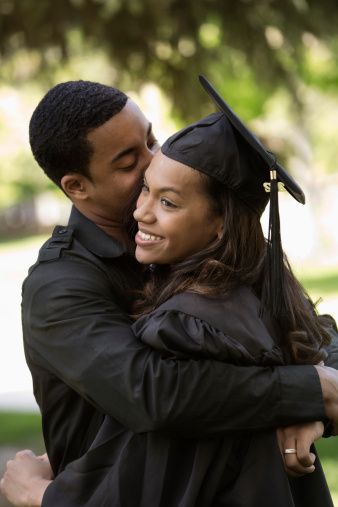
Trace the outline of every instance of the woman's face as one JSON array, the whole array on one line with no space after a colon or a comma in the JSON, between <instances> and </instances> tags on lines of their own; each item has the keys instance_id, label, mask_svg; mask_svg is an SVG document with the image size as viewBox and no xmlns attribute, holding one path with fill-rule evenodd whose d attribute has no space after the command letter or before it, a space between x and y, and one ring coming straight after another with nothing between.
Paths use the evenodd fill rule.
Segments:
<instances>
[{"instance_id":1,"label":"woman's face","mask_svg":"<svg viewBox=\"0 0 338 507\"><path fill-rule=\"evenodd\" d=\"M217 238L222 229L222 219L212 211L208 197L205 193L200 173L181 163L173 160L158 152L155 156L145 173L143 188L137 202L137 207L133 215L138 223L138 230L135 239L137 245L135 254L138 261L145 264L171 264L179 262L203 249Z\"/></svg>"}]
</instances>

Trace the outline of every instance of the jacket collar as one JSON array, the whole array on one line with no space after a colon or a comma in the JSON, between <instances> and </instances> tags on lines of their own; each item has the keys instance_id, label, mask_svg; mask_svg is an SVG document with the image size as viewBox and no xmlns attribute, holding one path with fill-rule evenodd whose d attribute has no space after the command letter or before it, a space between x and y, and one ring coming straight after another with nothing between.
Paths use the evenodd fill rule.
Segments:
<instances>
[{"instance_id":1,"label":"jacket collar","mask_svg":"<svg viewBox=\"0 0 338 507\"><path fill-rule=\"evenodd\" d=\"M73 206L71 212L68 225L74 227L74 237L86 248L97 256L107 258L113 258L118 257L128 252L126 247L116 239L108 235L90 220L81 213Z\"/></svg>"}]
</instances>

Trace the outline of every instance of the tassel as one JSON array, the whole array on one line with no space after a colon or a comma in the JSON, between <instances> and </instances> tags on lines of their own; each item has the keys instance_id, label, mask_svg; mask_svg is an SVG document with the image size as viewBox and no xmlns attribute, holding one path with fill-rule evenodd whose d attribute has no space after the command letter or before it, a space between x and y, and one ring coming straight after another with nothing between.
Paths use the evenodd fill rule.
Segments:
<instances>
[{"instance_id":1,"label":"tassel","mask_svg":"<svg viewBox=\"0 0 338 507\"><path fill-rule=\"evenodd\" d=\"M287 297L285 293L284 272L284 257L282 247L280 229L280 222L278 198L278 183L276 170L270 169L270 203L269 226L267 244L266 264L265 275L262 288L261 307L261 314L266 308L274 318L280 319L286 314L287 304Z\"/></svg>"}]
</instances>

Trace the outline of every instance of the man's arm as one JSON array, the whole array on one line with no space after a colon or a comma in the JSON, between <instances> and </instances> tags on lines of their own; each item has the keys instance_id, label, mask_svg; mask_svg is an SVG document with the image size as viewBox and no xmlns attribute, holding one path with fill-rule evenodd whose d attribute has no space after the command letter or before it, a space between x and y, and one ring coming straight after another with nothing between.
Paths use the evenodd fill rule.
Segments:
<instances>
[{"instance_id":1,"label":"man's arm","mask_svg":"<svg viewBox=\"0 0 338 507\"><path fill-rule=\"evenodd\" d=\"M312 366L290 366L273 368L253 367L240 367L215 361L166 359L137 340L131 331L129 319L122 312L114 300L105 274L90 263L74 261L66 257L56 262L45 263L34 270L34 287L28 278L24 291L23 306L23 319L26 350L32 361L48 369L104 413L110 415L135 432L141 432L162 429L188 436L203 436L231 430L256 429L322 419L326 416L318 373Z\"/></svg>"},{"instance_id":2,"label":"man's arm","mask_svg":"<svg viewBox=\"0 0 338 507\"><path fill-rule=\"evenodd\" d=\"M324 364L333 368L338 369L338 334L337 325L334 319L329 315L323 315L319 317L323 320L324 318L327 325L327 329L331 337L331 343L326 348L328 356Z\"/></svg>"}]
</instances>

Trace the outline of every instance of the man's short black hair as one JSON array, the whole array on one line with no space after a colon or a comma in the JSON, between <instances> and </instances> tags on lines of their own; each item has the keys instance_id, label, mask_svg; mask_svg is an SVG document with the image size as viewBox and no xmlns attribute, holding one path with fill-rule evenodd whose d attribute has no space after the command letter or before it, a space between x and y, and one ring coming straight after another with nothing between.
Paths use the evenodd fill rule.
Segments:
<instances>
[{"instance_id":1,"label":"man's short black hair","mask_svg":"<svg viewBox=\"0 0 338 507\"><path fill-rule=\"evenodd\" d=\"M61 178L66 174L76 172L90 177L89 170L90 158L92 154L92 148L86 137L89 131L100 126L122 110L128 99L126 95L116 88L93 82L80 80L61 83L50 89L38 105L32 116L29 127L30 144L34 157L49 178L61 188Z\"/></svg>"}]
</instances>

